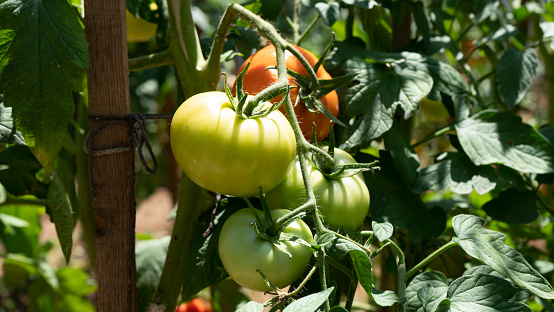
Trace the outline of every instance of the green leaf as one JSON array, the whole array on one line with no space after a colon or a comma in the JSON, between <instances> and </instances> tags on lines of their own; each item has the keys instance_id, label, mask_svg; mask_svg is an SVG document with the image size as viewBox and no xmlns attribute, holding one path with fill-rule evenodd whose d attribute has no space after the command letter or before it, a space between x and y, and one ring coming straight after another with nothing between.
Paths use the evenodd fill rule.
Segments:
<instances>
[{"instance_id":1,"label":"green leaf","mask_svg":"<svg viewBox=\"0 0 554 312\"><path fill-rule=\"evenodd\" d=\"M433 287L429 284L428 284L418 290L417 293L417 297L421 303L424 311L430 310L428 307L430 303L434 300L434 291Z\"/></svg>"},{"instance_id":2,"label":"green leaf","mask_svg":"<svg viewBox=\"0 0 554 312\"><path fill-rule=\"evenodd\" d=\"M396 229L403 230L407 229L411 244L423 241L423 239L435 237L439 235L444 231L446 224L446 216L444 212L441 208L435 207L429 209L423 202L420 195L412 192L403 182L400 175L394 167L390 153L381 150L379 159L381 170L374 172L364 172L364 177L369 189L371 195L370 212L374 221L379 222L390 222ZM356 160L361 163L366 163L376 160L373 157L362 153L358 153Z\"/></svg>"},{"instance_id":3,"label":"green leaf","mask_svg":"<svg viewBox=\"0 0 554 312\"><path fill-rule=\"evenodd\" d=\"M0 74L0 93L4 94L5 105L12 107L16 127L21 133L33 153L44 167L48 176L53 173L55 160L60 149L67 129L67 121L73 117L74 105L72 93L82 90L82 79L88 68L88 48L80 22L71 4L65 0L14 0L0 2L0 16L7 17L0 20Z\"/></svg>"},{"instance_id":4,"label":"green leaf","mask_svg":"<svg viewBox=\"0 0 554 312\"><path fill-rule=\"evenodd\" d=\"M456 124L456 128L459 140L465 152L475 165L501 164L526 173L549 173L554 172L554 149L551 143L531 126L522 122L521 117L505 112L498 112L490 110L485 110Z\"/></svg>"},{"instance_id":5,"label":"green leaf","mask_svg":"<svg viewBox=\"0 0 554 312\"><path fill-rule=\"evenodd\" d=\"M12 234L14 233L14 227L19 228L21 228L29 226L28 222L24 220L7 214L1 213L0 214L0 224L2 224L6 229L8 231Z\"/></svg>"},{"instance_id":6,"label":"green leaf","mask_svg":"<svg viewBox=\"0 0 554 312\"><path fill-rule=\"evenodd\" d=\"M554 290L547 280L534 269L517 250L510 247L504 243L506 236L507 235L483 228L485 220L476 216L466 215L457 215L452 220L452 224L457 237L453 238L469 255L482 261L496 271L515 282L519 286L540 297L547 299L554 299Z\"/></svg>"},{"instance_id":7,"label":"green leaf","mask_svg":"<svg viewBox=\"0 0 554 312\"><path fill-rule=\"evenodd\" d=\"M417 170L420 164L417 154L411 145L409 139L398 123L395 122L389 131L386 132L383 137L385 142L385 147L391 154L395 167L400 174L403 181L408 185L412 185L417 177Z\"/></svg>"},{"instance_id":8,"label":"green leaf","mask_svg":"<svg viewBox=\"0 0 554 312\"><path fill-rule=\"evenodd\" d=\"M352 251L358 251L363 253L364 252L360 247L353 243L347 240L340 238L335 238L332 243L325 245L326 255L331 257L336 260L341 260L348 254Z\"/></svg>"},{"instance_id":9,"label":"green leaf","mask_svg":"<svg viewBox=\"0 0 554 312\"><path fill-rule=\"evenodd\" d=\"M511 110L523 99L527 91L531 85L535 77L537 68L539 63L537 54L534 49L528 48L523 51L520 51L515 48L510 48L501 57L497 65L498 73L496 76L496 81L499 86L499 91L501 96L505 103L507 108Z\"/></svg>"},{"instance_id":10,"label":"green leaf","mask_svg":"<svg viewBox=\"0 0 554 312\"><path fill-rule=\"evenodd\" d=\"M300 299L293 302L284 309L283 308L283 312L314 312L325 302L335 288L331 287L318 293L313 294L303 297Z\"/></svg>"},{"instance_id":11,"label":"green leaf","mask_svg":"<svg viewBox=\"0 0 554 312\"><path fill-rule=\"evenodd\" d=\"M539 216L536 204L537 196L535 192L529 190L525 191L519 191L514 188L510 188L501 192L498 197L491 200L481 208L486 211L488 215L497 220L512 224L525 224L534 221Z\"/></svg>"},{"instance_id":12,"label":"green leaf","mask_svg":"<svg viewBox=\"0 0 554 312\"><path fill-rule=\"evenodd\" d=\"M137 297L139 310L143 311L147 309L150 303L151 297L158 284L164 264L170 239L170 236L166 236L159 239L154 239L143 241L139 241L136 245L135 249L136 259L136 277Z\"/></svg>"},{"instance_id":13,"label":"green leaf","mask_svg":"<svg viewBox=\"0 0 554 312\"><path fill-rule=\"evenodd\" d=\"M58 237L66 262L68 263L71 255L73 239L72 238L72 234L74 227L73 213L69 197L62 181L61 180L57 170L55 170L52 177L48 190L46 201L47 212L48 212L55 226Z\"/></svg>"},{"instance_id":14,"label":"green leaf","mask_svg":"<svg viewBox=\"0 0 554 312\"><path fill-rule=\"evenodd\" d=\"M432 27L431 20L427 11L426 10L424 1L417 1L412 4L414 20L416 24L418 31L425 41L428 42L431 36L432 32Z\"/></svg>"},{"instance_id":15,"label":"green leaf","mask_svg":"<svg viewBox=\"0 0 554 312\"><path fill-rule=\"evenodd\" d=\"M85 298L73 294L55 290L44 280L44 279L40 278L35 280L30 284L28 293L29 299L29 311L53 312L64 311L89 312L95 312L96 310L92 303ZM80 287L83 285L79 285L76 287Z\"/></svg>"},{"instance_id":16,"label":"green leaf","mask_svg":"<svg viewBox=\"0 0 554 312\"><path fill-rule=\"evenodd\" d=\"M394 231L393 225L388 222L380 223L373 221L372 222L372 229L375 235L380 242L382 242L388 239L393 235L393 231Z\"/></svg>"},{"instance_id":17,"label":"green leaf","mask_svg":"<svg viewBox=\"0 0 554 312\"><path fill-rule=\"evenodd\" d=\"M364 251L358 250L350 250L349 254L353 262L353 265L359 282L367 294L371 296L371 292L373 287L372 270L372 265L370 260L368 256Z\"/></svg>"},{"instance_id":18,"label":"green leaf","mask_svg":"<svg viewBox=\"0 0 554 312\"><path fill-rule=\"evenodd\" d=\"M442 273L437 271L426 271L415 276L406 289L406 312L418 312L433 311L446 296L448 288L448 284L446 276ZM420 300L418 294L420 290L430 286L432 290L432 295L427 300L426 308Z\"/></svg>"},{"instance_id":19,"label":"green leaf","mask_svg":"<svg viewBox=\"0 0 554 312\"><path fill-rule=\"evenodd\" d=\"M237 312L262 312L263 310L263 305L259 303L254 301L251 301L236 311Z\"/></svg>"},{"instance_id":20,"label":"green leaf","mask_svg":"<svg viewBox=\"0 0 554 312\"><path fill-rule=\"evenodd\" d=\"M224 223L234 212L244 207L244 201L239 198L225 198L220 201L220 207L213 221L214 226L209 236L204 239L203 234L207 228L199 227L194 235L195 239L192 240L191 252L186 263L186 268L191 268L190 273L186 275L183 281L182 298L188 298L206 287L214 284L224 279L228 276L219 257L218 244L221 230ZM212 217L212 211L208 209L200 218L204 223L209 224Z\"/></svg>"},{"instance_id":21,"label":"green leaf","mask_svg":"<svg viewBox=\"0 0 554 312\"><path fill-rule=\"evenodd\" d=\"M383 134L391 128L396 107L400 105L405 112L416 110L419 102L431 90L433 83L431 76L424 72L397 64L391 64L392 69L382 64L373 64L359 58L346 61L346 73L354 75L353 85L345 91L343 98L346 106L343 114L354 119L354 124L347 129L345 141L339 146L343 149L348 149L362 144Z\"/></svg>"},{"instance_id":22,"label":"green leaf","mask_svg":"<svg viewBox=\"0 0 554 312\"><path fill-rule=\"evenodd\" d=\"M0 143L14 144L25 145L24 139L21 133L15 129L14 120L13 121L12 111L12 107L4 107L1 95L0 96Z\"/></svg>"},{"instance_id":23,"label":"green leaf","mask_svg":"<svg viewBox=\"0 0 554 312\"><path fill-rule=\"evenodd\" d=\"M525 303L531 298L531 293L525 290L518 287L514 282L495 271L487 265L479 265L466 270L462 275L469 276L481 274L490 275L501 278L509 282L513 287L518 289L514 296L508 300L511 301L523 303Z\"/></svg>"},{"instance_id":24,"label":"green leaf","mask_svg":"<svg viewBox=\"0 0 554 312\"><path fill-rule=\"evenodd\" d=\"M31 194L44 199L47 195L48 185L38 181L35 175L42 167L35 157L30 151L28 147L23 145L15 145L17 146L12 146L0 152L0 182L10 194L17 196Z\"/></svg>"},{"instance_id":25,"label":"green leaf","mask_svg":"<svg viewBox=\"0 0 554 312\"><path fill-rule=\"evenodd\" d=\"M323 21L327 26L331 26L332 25L339 19L340 15L340 6L338 2L333 2L329 3L323 2L317 2L314 6L320 15Z\"/></svg>"},{"instance_id":26,"label":"green leaf","mask_svg":"<svg viewBox=\"0 0 554 312\"><path fill-rule=\"evenodd\" d=\"M439 191L449 188L454 192L460 194L469 194L473 190L482 195L492 190L496 187L496 171L492 167L487 165L481 166L474 165L468 157L462 153L445 153L438 158L438 162L428 167L421 169L412 189L416 193L423 193L429 190Z\"/></svg>"},{"instance_id":27,"label":"green leaf","mask_svg":"<svg viewBox=\"0 0 554 312\"><path fill-rule=\"evenodd\" d=\"M517 289L511 286L510 283L501 278L490 275L477 274L470 276L463 276L453 281L449 286L447 296L450 300L450 310L456 312L474 311L487 312L506 311L515 312L531 312L532 310L524 304L515 302L508 301L516 294Z\"/></svg>"},{"instance_id":28,"label":"green leaf","mask_svg":"<svg viewBox=\"0 0 554 312\"><path fill-rule=\"evenodd\" d=\"M371 297L379 306L388 307L392 306L396 303L401 303L402 301L394 292L389 290L383 291L379 290L375 288L372 288L371 293Z\"/></svg>"}]
</instances>

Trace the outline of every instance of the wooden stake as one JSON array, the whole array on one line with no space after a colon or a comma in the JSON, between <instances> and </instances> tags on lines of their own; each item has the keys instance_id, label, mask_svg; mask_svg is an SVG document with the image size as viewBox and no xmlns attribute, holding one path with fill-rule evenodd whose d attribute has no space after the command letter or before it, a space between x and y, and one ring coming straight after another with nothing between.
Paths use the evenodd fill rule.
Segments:
<instances>
[{"instance_id":1,"label":"wooden stake","mask_svg":"<svg viewBox=\"0 0 554 312\"><path fill-rule=\"evenodd\" d=\"M97 226L96 235L96 247L98 294L98 312L136 312L135 267L134 238L135 220L134 190L130 185L133 172L132 151L124 150L116 153L92 157L90 171L93 176L93 182L98 192L93 200L93 204ZM125 0L87 0L85 4L85 33L89 44L90 66L88 77L89 115L122 116L130 114L128 83L128 57L126 35ZM129 146L128 126L125 122L117 125L110 125L97 132L92 139L95 150L101 150ZM90 120L90 131L108 121L102 120Z\"/></svg>"}]
</instances>

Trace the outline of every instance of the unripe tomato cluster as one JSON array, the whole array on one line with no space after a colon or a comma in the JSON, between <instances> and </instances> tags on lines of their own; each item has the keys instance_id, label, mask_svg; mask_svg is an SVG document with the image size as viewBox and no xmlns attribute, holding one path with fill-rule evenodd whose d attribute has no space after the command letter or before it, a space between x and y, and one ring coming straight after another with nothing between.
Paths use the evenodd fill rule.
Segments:
<instances>
[{"instance_id":1,"label":"unripe tomato cluster","mask_svg":"<svg viewBox=\"0 0 554 312\"><path fill-rule=\"evenodd\" d=\"M303 182L299 172L299 164L295 162L296 142L292 127L282 112L275 110L264 116L249 118L240 114L225 93L216 91L197 94L185 101L174 114L170 130L170 141L175 158L187 176L199 186L216 193L240 197L258 196L261 188L266 194L272 210L271 215L274 221L305 202L306 196ZM270 291L260 272L278 288L283 288L299 279L309 266L313 250L310 246L314 244L311 230L303 220L297 220L288 225L271 239L258 233L253 226L258 221L249 207L235 213L226 220L221 230L218 249L223 265L231 277L243 287L259 291ZM369 193L361 174L334 180L330 180L310 164L310 180L318 199L318 208L327 224L353 231L359 228L367 214L369 207ZM269 66L276 65L275 50L272 46L261 50L250 58L252 63L244 78L244 91L254 94L278 80L276 70L264 70ZM310 112L303 104L298 104L295 109L305 137L311 137L313 120L316 124L317 140L323 140L329 133L329 119L322 114ZM338 98L334 91L320 99L335 117L338 113ZM335 166L356 162L347 152L335 149ZM302 75L308 74L296 58L287 53L287 66ZM298 48L312 65L317 62L317 58L305 50ZM321 66L316 74L321 78L331 79ZM298 89L290 90L294 101L298 93ZM295 85L295 80L289 77L289 84ZM302 241L284 239L292 236Z\"/></svg>"}]
</instances>

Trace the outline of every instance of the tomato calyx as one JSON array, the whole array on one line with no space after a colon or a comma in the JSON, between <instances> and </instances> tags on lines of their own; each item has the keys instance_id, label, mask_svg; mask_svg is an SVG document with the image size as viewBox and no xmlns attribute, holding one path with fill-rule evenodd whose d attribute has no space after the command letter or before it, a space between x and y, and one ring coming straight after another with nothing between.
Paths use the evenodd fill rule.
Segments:
<instances>
[{"instance_id":1,"label":"tomato calyx","mask_svg":"<svg viewBox=\"0 0 554 312\"><path fill-rule=\"evenodd\" d=\"M255 217L256 221L252 225L259 238L271 242L279 250L292 258L292 256L283 242L288 241L292 241L306 246L311 248L311 244L293 235L285 233L284 229L298 220L306 216L305 212L300 213L289 218L285 218L285 221L279 224L276 223L271 214L271 210L265 200L261 189L259 196L262 204L263 212L255 208L247 198L244 198Z\"/></svg>"},{"instance_id":2,"label":"tomato calyx","mask_svg":"<svg viewBox=\"0 0 554 312\"><path fill-rule=\"evenodd\" d=\"M244 69L240 73L237 78L236 84L237 88L237 97L233 96L232 92L227 83L227 76L224 72L223 74L225 78L224 86L225 92L233 108L238 116L245 119L253 119L263 117L278 109L287 100L290 88L288 87L281 88L266 95L260 98L249 95L243 91L243 79L249 67L250 63L247 63ZM282 96L282 100L277 105L273 105L269 100L280 95Z\"/></svg>"},{"instance_id":3,"label":"tomato calyx","mask_svg":"<svg viewBox=\"0 0 554 312\"><path fill-rule=\"evenodd\" d=\"M322 173L325 178L329 180L335 180L354 176L363 171L371 171L381 169L377 166L378 160L370 163L350 163L337 166L335 163L331 163L321 155L313 154L312 159L313 166ZM329 142L327 149L330 156L334 159L335 143L335 138L333 129L330 129Z\"/></svg>"}]
</instances>

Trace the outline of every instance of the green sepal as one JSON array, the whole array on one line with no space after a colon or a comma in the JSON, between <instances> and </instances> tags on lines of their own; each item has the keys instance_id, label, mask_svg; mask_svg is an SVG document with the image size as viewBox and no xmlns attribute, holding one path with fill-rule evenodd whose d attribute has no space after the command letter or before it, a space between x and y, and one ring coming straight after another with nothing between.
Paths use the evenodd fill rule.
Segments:
<instances>
[{"instance_id":1,"label":"green sepal","mask_svg":"<svg viewBox=\"0 0 554 312\"><path fill-rule=\"evenodd\" d=\"M302 97L302 101L304 102L306 106L311 112L315 112L318 111L322 113L328 118L337 124L341 126L346 128L348 126L339 120L329 112L325 106L323 105L319 99L317 99L313 92L306 97Z\"/></svg>"},{"instance_id":2,"label":"green sepal","mask_svg":"<svg viewBox=\"0 0 554 312\"><path fill-rule=\"evenodd\" d=\"M355 75L345 75L337 77L330 79L318 79L321 87L317 94L318 97L322 97L342 86L346 85L351 82Z\"/></svg>"},{"instance_id":3,"label":"green sepal","mask_svg":"<svg viewBox=\"0 0 554 312\"><path fill-rule=\"evenodd\" d=\"M257 269L256 271L261 275L263 279L267 286L271 289L276 293L280 293L280 289L271 282L261 271Z\"/></svg>"},{"instance_id":4,"label":"green sepal","mask_svg":"<svg viewBox=\"0 0 554 312\"><path fill-rule=\"evenodd\" d=\"M317 74L317 72L319 68L323 63L328 54L332 47L335 41L336 37L336 36L335 32L331 32L332 37L329 43L326 47L324 51L318 61L313 67L314 70Z\"/></svg>"},{"instance_id":5,"label":"green sepal","mask_svg":"<svg viewBox=\"0 0 554 312\"><path fill-rule=\"evenodd\" d=\"M235 110L236 111L238 103L237 102L235 97L233 96L231 91L227 83L227 77L226 73L223 72L220 74L224 76L224 89L226 94L229 101L232 105Z\"/></svg>"},{"instance_id":6,"label":"green sepal","mask_svg":"<svg viewBox=\"0 0 554 312\"><path fill-rule=\"evenodd\" d=\"M345 178L353 176L361 172L368 171L378 170L381 168L376 165L377 161L370 163L365 163L347 164L340 166L335 166L330 169L324 170L325 171L320 170L325 177L330 180L337 179Z\"/></svg>"},{"instance_id":7,"label":"green sepal","mask_svg":"<svg viewBox=\"0 0 554 312\"><path fill-rule=\"evenodd\" d=\"M254 208L250 201L246 198L244 198L253 213L255 217L256 221L254 228L255 228L258 235L260 237L267 240L274 241L274 239L266 239L271 236L266 234L267 230L270 228L273 223L272 217L270 213Z\"/></svg>"},{"instance_id":8,"label":"green sepal","mask_svg":"<svg viewBox=\"0 0 554 312\"><path fill-rule=\"evenodd\" d=\"M250 62L248 62L245 66L245 67L239 74L236 80L236 86L237 98L239 102L245 97L245 95L243 91L243 80L246 73L250 65Z\"/></svg>"}]
</instances>

